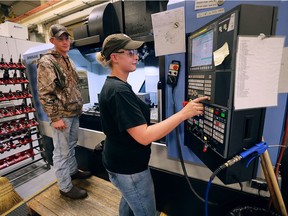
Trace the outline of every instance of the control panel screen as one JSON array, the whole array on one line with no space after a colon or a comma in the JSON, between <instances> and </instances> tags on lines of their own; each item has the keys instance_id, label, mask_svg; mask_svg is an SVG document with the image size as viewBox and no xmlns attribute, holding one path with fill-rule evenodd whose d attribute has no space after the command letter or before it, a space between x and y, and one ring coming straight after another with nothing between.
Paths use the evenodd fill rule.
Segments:
<instances>
[{"instance_id":1,"label":"control panel screen","mask_svg":"<svg viewBox=\"0 0 288 216\"><path fill-rule=\"evenodd\" d=\"M207 65L212 65L213 55L213 30L210 30L192 39L192 56L191 67L201 67Z\"/></svg>"}]
</instances>

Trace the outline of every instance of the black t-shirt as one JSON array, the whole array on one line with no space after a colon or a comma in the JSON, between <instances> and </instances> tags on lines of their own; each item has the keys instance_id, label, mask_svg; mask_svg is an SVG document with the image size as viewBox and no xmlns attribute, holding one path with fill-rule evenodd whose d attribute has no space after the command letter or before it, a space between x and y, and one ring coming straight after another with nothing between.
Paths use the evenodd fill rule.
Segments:
<instances>
[{"instance_id":1,"label":"black t-shirt","mask_svg":"<svg viewBox=\"0 0 288 216\"><path fill-rule=\"evenodd\" d=\"M148 105L138 98L128 83L124 82L116 77L112 77L108 76L101 91L99 99L100 115L103 131L106 136L103 153L103 164L109 171L124 174L131 174L143 171L147 169L150 157L151 149L151 144L146 146L142 145L132 138L126 130L130 128L144 124L150 124L150 111Z\"/></svg>"}]
</instances>

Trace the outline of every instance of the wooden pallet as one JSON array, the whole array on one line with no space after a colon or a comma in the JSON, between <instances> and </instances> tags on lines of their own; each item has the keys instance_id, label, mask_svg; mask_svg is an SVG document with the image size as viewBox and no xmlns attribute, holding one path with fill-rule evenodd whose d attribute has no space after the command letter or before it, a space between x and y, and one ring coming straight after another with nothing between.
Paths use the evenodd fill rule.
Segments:
<instances>
[{"instance_id":1,"label":"wooden pallet","mask_svg":"<svg viewBox=\"0 0 288 216\"><path fill-rule=\"evenodd\" d=\"M83 215L87 216L91 215L104 216L114 216L118 215L118 208L121 195L117 188L113 186L110 182L94 176L93 176L88 179L84 180L73 180L73 184L84 189L88 191L88 197L84 199L80 200L74 200L60 195L58 187L56 183L30 200L27 204L32 211L40 215L47 216L45 215L54 216L58 215L65 216L76 216Z\"/></svg>"}]
</instances>

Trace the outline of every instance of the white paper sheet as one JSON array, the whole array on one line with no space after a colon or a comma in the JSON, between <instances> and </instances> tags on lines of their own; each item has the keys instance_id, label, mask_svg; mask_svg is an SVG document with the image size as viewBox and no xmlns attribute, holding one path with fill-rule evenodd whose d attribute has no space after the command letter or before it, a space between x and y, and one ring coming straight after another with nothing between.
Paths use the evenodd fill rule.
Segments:
<instances>
[{"instance_id":1,"label":"white paper sheet","mask_svg":"<svg viewBox=\"0 0 288 216\"><path fill-rule=\"evenodd\" d=\"M184 6L179 8L158 13L156 13L151 15L152 19L152 23L154 36L155 46L155 55L160 56L169 54L182 53L186 51L185 42L185 27Z\"/></svg>"},{"instance_id":2,"label":"white paper sheet","mask_svg":"<svg viewBox=\"0 0 288 216\"><path fill-rule=\"evenodd\" d=\"M213 53L214 65L217 66L221 64L222 64L222 63L229 54L229 47L227 42L225 42L223 46L217 50L216 49Z\"/></svg>"},{"instance_id":3,"label":"white paper sheet","mask_svg":"<svg viewBox=\"0 0 288 216\"><path fill-rule=\"evenodd\" d=\"M279 84L278 92L281 93L287 93L288 91L288 47L285 47L283 50L282 60L281 65L280 73Z\"/></svg>"},{"instance_id":4,"label":"white paper sheet","mask_svg":"<svg viewBox=\"0 0 288 216\"><path fill-rule=\"evenodd\" d=\"M223 8L218 8L220 9L211 10L199 13L196 14L196 17L199 18L210 16L223 13L225 12L225 9Z\"/></svg>"},{"instance_id":5,"label":"white paper sheet","mask_svg":"<svg viewBox=\"0 0 288 216\"><path fill-rule=\"evenodd\" d=\"M284 37L267 37L263 39L259 37L252 37L238 36L238 48L236 56L235 92L234 99L235 110L262 107L277 106L278 86L282 54L284 43Z\"/></svg>"},{"instance_id":6,"label":"white paper sheet","mask_svg":"<svg viewBox=\"0 0 288 216\"><path fill-rule=\"evenodd\" d=\"M210 8L213 8L218 6L217 1L213 0L195 0L195 10Z\"/></svg>"}]
</instances>

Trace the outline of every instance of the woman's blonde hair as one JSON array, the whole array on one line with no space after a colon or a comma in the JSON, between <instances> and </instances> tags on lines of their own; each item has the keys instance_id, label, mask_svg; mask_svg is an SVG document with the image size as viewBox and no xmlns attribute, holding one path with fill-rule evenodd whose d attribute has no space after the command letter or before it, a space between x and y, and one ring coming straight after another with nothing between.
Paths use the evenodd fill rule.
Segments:
<instances>
[{"instance_id":1,"label":"woman's blonde hair","mask_svg":"<svg viewBox=\"0 0 288 216\"><path fill-rule=\"evenodd\" d=\"M111 63L111 59L107 61L104 56L103 56L101 52L97 52L96 55L96 60L104 67L110 67L110 68L112 67Z\"/></svg>"}]
</instances>

